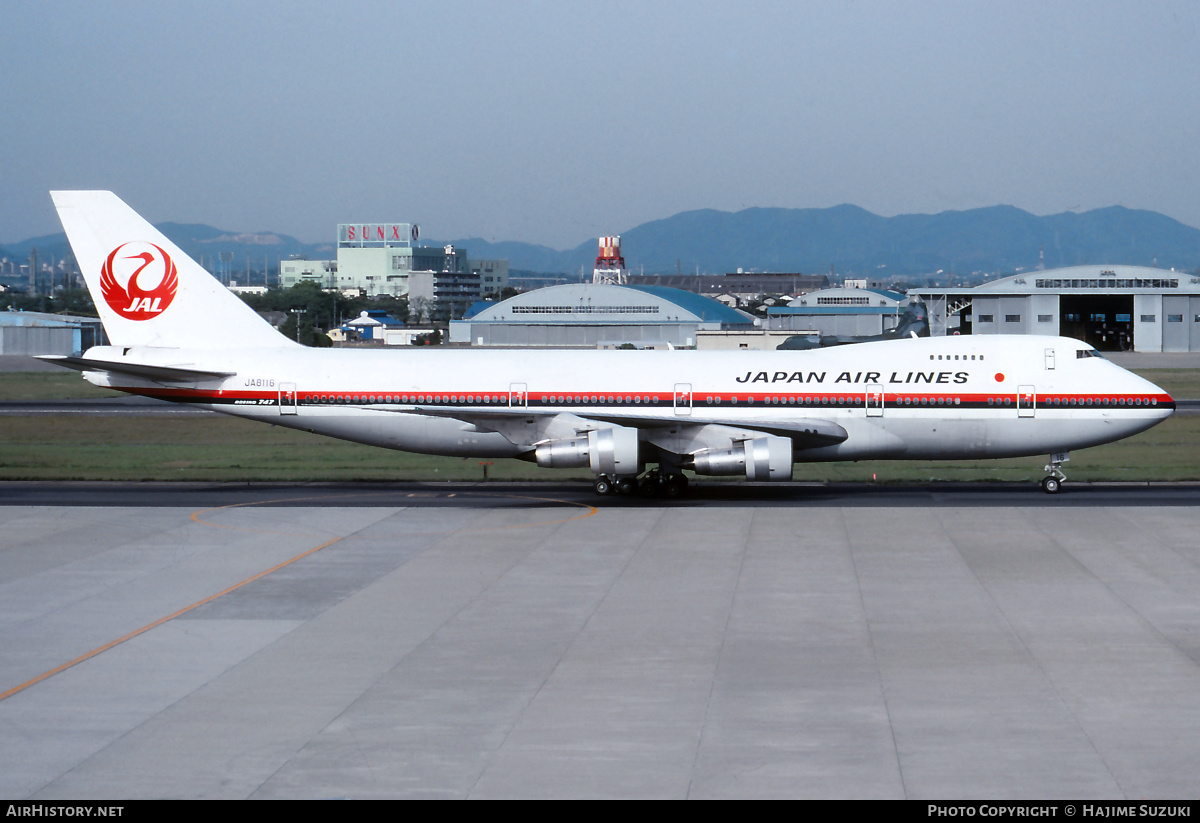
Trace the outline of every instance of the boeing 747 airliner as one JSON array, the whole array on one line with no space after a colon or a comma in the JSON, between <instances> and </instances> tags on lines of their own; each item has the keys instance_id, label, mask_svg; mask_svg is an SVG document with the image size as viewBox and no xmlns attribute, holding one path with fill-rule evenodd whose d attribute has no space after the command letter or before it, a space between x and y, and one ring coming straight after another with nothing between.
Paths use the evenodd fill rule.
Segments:
<instances>
[{"instance_id":1,"label":"boeing 747 airliner","mask_svg":"<svg viewBox=\"0 0 1200 823\"><path fill-rule=\"evenodd\" d=\"M687 487L684 471L765 481L789 481L795 462L928 458L973 459L1050 454L1043 489L1058 492L1068 451L1118 440L1144 430L1171 416L1176 404L1164 390L1106 360L1093 347L1072 338L1033 336L980 336L916 338L801 351L727 352L671 351L523 351L444 348L396 352L303 348L282 336L114 194L97 190L51 193L111 343L76 356L48 358L103 386L343 439L411 452L472 457L516 457L547 467L590 467L598 493L642 489L674 496Z\"/></svg>"}]
</instances>

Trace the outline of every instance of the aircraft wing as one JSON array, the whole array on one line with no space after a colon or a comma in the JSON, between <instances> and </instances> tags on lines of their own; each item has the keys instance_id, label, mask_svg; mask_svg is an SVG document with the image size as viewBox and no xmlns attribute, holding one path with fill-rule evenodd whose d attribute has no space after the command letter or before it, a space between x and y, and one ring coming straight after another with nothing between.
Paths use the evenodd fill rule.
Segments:
<instances>
[{"instance_id":1,"label":"aircraft wing","mask_svg":"<svg viewBox=\"0 0 1200 823\"><path fill-rule=\"evenodd\" d=\"M847 440L848 434L843 427L831 421L817 418L802 418L773 421L709 419L694 416L666 418L630 413L579 414L572 412L570 416L586 421L642 429L682 429L712 425L785 437L791 440L796 448L803 449L834 445ZM475 426L480 429L505 433L513 430L513 424L520 422L531 428L538 428L539 419L547 422L563 414L559 412L536 411L525 408L503 408L487 407L469 408L417 407L414 411L421 414L457 419Z\"/></svg>"},{"instance_id":2,"label":"aircraft wing","mask_svg":"<svg viewBox=\"0 0 1200 823\"><path fill-rule=\"evenodd\" d=\"M791 439L797 448L805 449L833 445L845 441L848 437L848 432L841 426L831 421L810 418L782 421L765 421L743 420L734 423L704 420L691 420L684 425L707 425L712 424L736 427L784 437ZM661 421L665 424L678 424L678 421Z\"/></svg>"},{"instance_id":3,"label":"aircraft wing","mask_svg":"<svg viewBox=\"0 0 1200 823\"><path fill-rule=\"evenodd\" d=\"M56 355L40 355L39 359L67 368L83 372L108 372L140 378L158 382L197 382L223 379L237 373L196 369L180 366L165 366L104 360L84 357Z\"/></svg>"}]
</instances>

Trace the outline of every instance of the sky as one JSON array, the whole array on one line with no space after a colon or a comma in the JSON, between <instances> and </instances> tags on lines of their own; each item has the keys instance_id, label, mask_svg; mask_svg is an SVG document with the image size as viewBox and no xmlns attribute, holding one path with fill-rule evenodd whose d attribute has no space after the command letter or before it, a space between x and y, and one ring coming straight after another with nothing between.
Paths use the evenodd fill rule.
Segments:
<instances>
[{"instance_id":1,"label":"sky","mask_svg":"<svg viewBox=\"0 0 1200 823\"><path fill-rule=\"evenodd\" d=\"M232 231L277 231L311 242L334 241L338 222L416 222L425 238L517 240L563 249L687 210L857 205L884 216L1010 204L1040 215L1118 205L1153 210L1200 228L1200 4L1190 0L1037 0L885 0L622 2L555 0L325 2L0 0L0 243L61 231L47 192L53 189L111 189L152 222L204 223Z\"/></svg>"}]
</instances>

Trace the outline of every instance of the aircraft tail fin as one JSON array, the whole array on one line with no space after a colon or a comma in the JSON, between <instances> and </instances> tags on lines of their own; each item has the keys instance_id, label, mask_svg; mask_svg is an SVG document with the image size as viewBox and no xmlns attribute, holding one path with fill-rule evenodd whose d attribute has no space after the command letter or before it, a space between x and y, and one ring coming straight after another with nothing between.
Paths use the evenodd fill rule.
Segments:
<instances>
[{"instance_id":1,"label":"aircraft tail fin","mask_svg":"<svg viewBox=\"0 0 1200 823\"><path fill-rule=\"evenodd\" d=\"M63 191L50 193L111 344L118 346L150 346L184 348L233 348L282 347L297 345L280 334L247 305L114 194L106 191Z\"/></svg>"}]
</instances>

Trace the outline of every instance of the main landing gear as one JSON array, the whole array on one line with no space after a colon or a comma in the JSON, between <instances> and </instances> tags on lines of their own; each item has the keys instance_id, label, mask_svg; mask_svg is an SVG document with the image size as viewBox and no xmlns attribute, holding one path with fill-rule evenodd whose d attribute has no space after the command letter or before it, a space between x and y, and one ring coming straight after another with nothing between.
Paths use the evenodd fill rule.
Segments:
<instances>
[{"instance_id":1,"label":"main landing gear","mask_svg":"<svg viewBox=\"0 0 1200 823\"><path fill-rule=\"evenodd\" d=\"M607 475L601 475L594 481L594 488L597 494L605 495L616 494L630 495L636 492L645 497L660 497L675 498L684 494L688 486L688 478L681 473L663 472L659 469L653 469L638 477L630 476L618 477Z\"/></svg>"},{"instance_id":2,"label":"main landing gear","mask_svg":"<svg viewBox=\"0 0 1200 823\"><path fill-rule=\"evenodd\" d=\"M1061 464L1069 460L1069 452L1050 454L1050 462L1043 468L1048 474L1041 482L1042 490L1048 494L1056 494L1060 491L1061 483L1067 479L1061 468Z\"/></svg>"}]
</instances>

